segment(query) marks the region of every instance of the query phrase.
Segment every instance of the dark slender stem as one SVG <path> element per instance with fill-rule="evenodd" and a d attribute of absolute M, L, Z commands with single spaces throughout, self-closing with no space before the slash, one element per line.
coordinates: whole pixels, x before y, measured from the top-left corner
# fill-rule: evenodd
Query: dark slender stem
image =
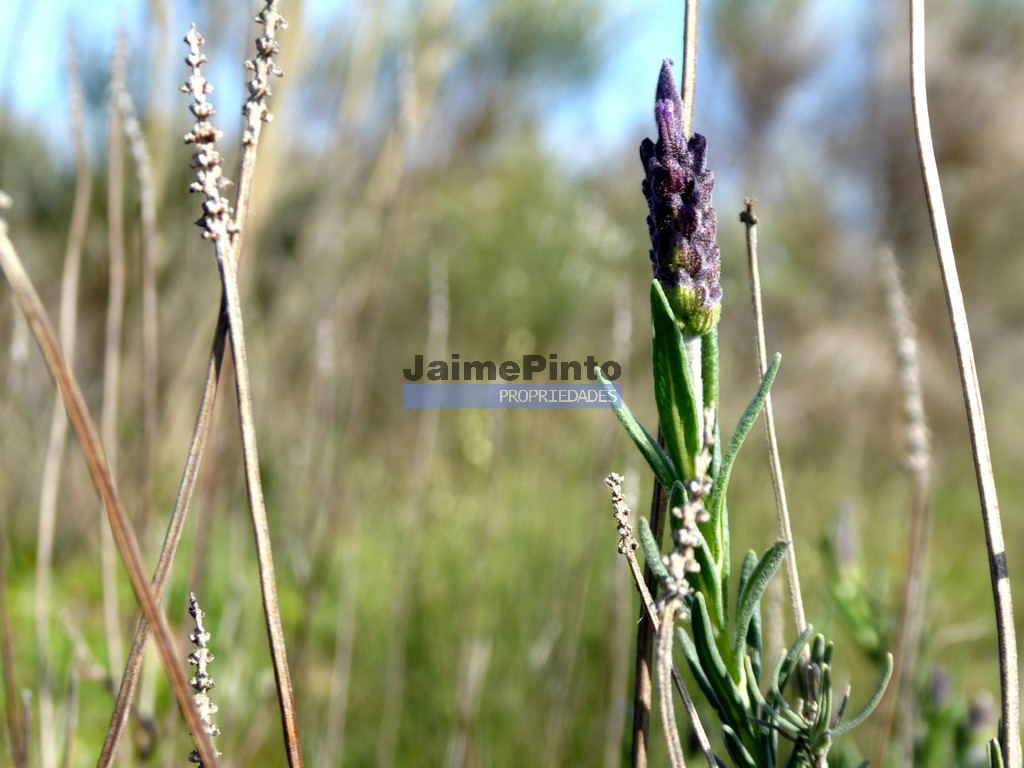
<path fill-rule="evenodd" d="M 651 674 L 655 628 L 645 606 L 641 606 L 641 613 L 637 628 L 634 694 L 634 708 L 632 734 L 632 768 L 644 768 L 647 764 L 647 747 L 650 725 L 652 686 Z M 651 532 L 659 547 L 663 536 L 666 501 L 663 487 L 655 477 L 649 517 Z M 652 602 L 657 597 L 658 581 L 649 565 L 644 566 L 644 580 Z M 658 444 L 664 447 L 664 437 L 659 427 Z"/>

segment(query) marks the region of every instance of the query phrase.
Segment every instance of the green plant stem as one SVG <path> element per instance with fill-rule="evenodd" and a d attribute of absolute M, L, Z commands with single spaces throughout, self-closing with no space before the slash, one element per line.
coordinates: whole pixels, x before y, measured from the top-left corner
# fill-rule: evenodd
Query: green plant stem
<path fill-rule="evenodd" d="M 651 695 L 651 668 L 654 635 L 652 623 L 642 610 L 637 632 L 636 674 L 634 692 L 634 717 L 632 739 L 632 768 L 645 768 L 647 764 L 647 742 L 649 730 Z M 682 100 L 685 105 L 683 131 L 685 136 L 691 135 L 693 122 L 698 30 L 698 0 L 686 0 L 684 22 L 684 48 Z M 651 505 L 650 524 L 655 541 L 660 545 L 664 522 L 664 512 L 667 501 L 661 484 L 655 479 Z M 656 597 L 658 584 L 649 567 L 645 566 L 644 576 L 650 593 Z M 701 368 L 701 359 L 698 351 L 696 359 L 696 374 L 699 379 Z M 664 440 L 659 426 L 658 444 L 664 447 Z M 701 411 L 702 396 L 697 396 L 698 411 Z M 691 356 L 691 372 L 693 367 Z"/>
<path fill-rule="evenodd" d="M 697 434 L 703 436 L 704 432 L 704 395 L 702 375 L 703 368 L 702 351 L 702 336 L 683 335 L 684 350 L 693 386 L 697 417 Z"/>

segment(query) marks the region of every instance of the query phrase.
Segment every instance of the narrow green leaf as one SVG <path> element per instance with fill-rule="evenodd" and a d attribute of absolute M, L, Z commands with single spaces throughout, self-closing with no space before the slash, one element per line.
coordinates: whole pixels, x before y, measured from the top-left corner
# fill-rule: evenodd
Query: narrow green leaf
<path fill-rule="evenodd" d="M 819 703 L 813 728 L 813 732 L 818 733 L 822 733 L 827 729 L 832 718 L 834 704 L 833 685 L 832 676 L 830 667 L 826 665 L 822 669 Z"/>
<path fill-rule="evenodd" d="M 877 706 L 883 696 L 892 674 L 893 668 L 893 659 L 891 654 L 886 654 L 881 680 L 872 696 L 862 710 L 852 718 L 844 723 L 839 724 L 833 731 L 833 738 L 837 738 L 855 728 L 865 720 Z"/>
<path fill-rule="evenodd" d="M 716 692 L 721 720 L 735 729 L 744 737 L 753 738 L 753 733 L 750 726 L 745 698 L 730 675 L 716 645 L 713 631 L 704 596 L 698 592 L 694 596 L 691 606 L 691 626 L 693 633 L 693 639 L 700 665 Z"/>
<path fill-rule="evenodd" d="M 654 394 L 658 412 L 659 424 L 664 441 L 664 449 L 674 466 L 679 468 L 681 478 L 690 475 L 690 463 L 682 447 L 683 442 L 681 423 L 674 400 L 671 378 L 665 358 L 655 351 L 653 357 Z"/>
<path fill-rule="evenodd" d="M 744 661 L 745 668 L 747 673 L 746 678 L 748 694 L 753 702 L 759 707 L 769 711 L 770 706 L 757 685 L 755 679 L 749 656 Z"/>
<path fill-rule="evenodd" d="M 757 764 L 744 746 L 740 738 L 734 730 L 727 725 L 723 725 L 722 730 L 723 740 L 727 750 L 735 765 L 739 768 L 759 768 Z M 764 766 L 761 768 L 772 768 L 769 766 Z"/>
<path fill-rule="evenodd" d="M 992 739 L 988 744 L 989 768 L 1004 768 L 1004 763 L 1000 744 L 997 739 Z"/>
<path fill-rule="evenodd" d="M 769 723 L 774 723 L 773 711 L 760 690 L 757 682 L 760 672 L 755 672 L 750 655 L 744 659 L 748 696 L 756 707 L 759 719 L 764 720 Z M 757 725 L 757 742 L 762 761 L 766 764 L 773 764 L 777 753 L 777 729 L 765 725 Z"/>
<path fill-rule="evenodd" d="M 624 400 L 620 400 L 618 405 L 613 408 L 615 414 L 645 459 L 658 480 L 665 489 L 671 489 L 677 478 L 673 463 L 651 435 L 636 418 Z M 613 387 L 602 374 L 598 372 L 599 382 L 607 388 Z"/>
<path fill-rule="evenodd" d="M 704 596 L 709 603 L 709 613 L 716 631 L 724 630 L 726 626 L 726 615 L 724 611 L 723 595 L 720 581 L 714 560 L 705 537 L 702 534 L 700 546 L 696 548 L 694 554 L 700 570 L 691 575 L 691 582 Z"/>
<path fill-rule="evenodd" d="M 740 659 L 751 620 L 760 603 L 761 598 L 768 584 L 782 562 L 788 547 L 787 542 L 777 541 L 760 559 L 742 588 L 738 599 L 737 610 L 737 623 L 734 641 L 734 655 Z"/>
<path fill-rule="evenodd" d="M 701 666 L 695 646 L 689 636 L 682 628 L 677 628 L 677 639 L 683 654 L 688 663 L 696 681 L 710 704 L 717 711 L 723 711 L 715 690 Z"/>
<path fill-rule="evenodd" d="M 751 549 L 744 557 L 740 573 L 738 587 L 739 593 L 742 594 L 753 573 L 758 561 L 756 553 Z"/>
<path fill-rule="evenodd" d="M 680 471 L 681 479 L 693 477 L 693 457 L 700 451 L 701 437 L 699 433 L 698 403 L 684 348 L 683 339 L 660 282 L 653 280 L 651 290 L 653 366 L 655 379 L 655 394 L 668 453 Z"/>
<path fill-rule="evenodd" d="M 703 394 L 705 408 L 713 407 L 716 413 L 715 430 L 715 440 L 712 449 L 712 461 L 710 473 L 713 480 L 717 478 L 721 465 L 722 457 L 720 431 L 717 416 L 719 409 L 719 357 L 718 332 L 717 326 L 702 337 L 701 358 Z"/>
<path fill-rule="evenodd" d="M 667 576 L 668 572 L 662 560 L 662 554 L 655 539 L 648 520 L 641 516 L 638 521 L 637 531 L 639 541 L 645 557 L 645 562 L 655 576 L 660 580 Z"/>
<path fill-rule="evenodd" d="M 753 681 L 759 685 L 761 672 L 761 654 L 762 650 L 760 616 L 760 609 L 759 604 L 751 618 L 748 631 L 743 639 L 745 646 L 741 646 L 753 672 Z M 748 551 L 742 564 L 738 589 L 741 596 L 746 586 L 749 582 L 758 562 L 755 551 Z"/>
<path fill-rule="evenodd" d="M 809 624 L 790 647 L 785 655 L 781 656 L 773 673 L 772 682 L 772 689 L 782 694 L 795 667 L 800 653 L 811 637 L 814 631 L 813 626 Z"/>
<path fill-rule="evenodd" d="M 746 408 L 736 427 L 722 460 L 722 465 L 713 489 L 708 509 L 712 525 L 717 525 L 722 514 L 733 464 L 746 437 L 753 426 L 764 404 L 781 362 L 781 354 L 776 354 L 765 373 L 757 392 Z"/>

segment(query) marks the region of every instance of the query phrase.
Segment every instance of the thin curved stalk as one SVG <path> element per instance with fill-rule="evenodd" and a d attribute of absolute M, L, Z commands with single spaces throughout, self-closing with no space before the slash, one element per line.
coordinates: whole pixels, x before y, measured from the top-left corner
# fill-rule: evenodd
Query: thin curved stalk
<path fill-rule="evenodd" d="M 282 721 L 283 732 L 289 765 L 293 768 L 302 766 L 295 702 L 286 655 L 284 635 L 280 616 L 269 531 L 260 476 L 250 382 L 243 328 L 235 257 L 226 241 L 217 241 L 218 262 L 227 306 L 229 333 L 234 367 L 246 485 L 249 498 L 264 611 Z"/>
<path fill-rule="evenodd" d="M 932 231 L 944 287 L 958 361 L 970 435 L 987 547 L 999 642 L 1002 728 L 999 739 L 1005 764 L 1013 768 L 1021 767 L 1020 720 L 1018 662 L 1010 584 L 992 464 L 970 332 L 943 201 L 931 133 L 926 90 L 925 53 L 924 0 L 910 0 L 910 33 L 911 93 L 915 133 Z"/>
<path fill-rule="evenodd" d="M 206 237 L 213 242 L 222 287 L 234 367 L 244 470 L 254 535 L 265 620 L 274 672 L 286 754 L 290 768 L 300 768 L 302 764 L 294 695 L 288 666 L 277 594 L 268 524 L 261 482 L 249 376 L 238 283 L 238 252 L 235 246 L 241 244 L 238 225 L 245 217 L 246 199 L 240 199 L 237 220 L 232 219 L 227 201 L 220 196 L 223 180 L 220 155 L 212 149 L 220 133 L 206 120 L 214 112 L 205 97 L 213 90 L 200 71 L 205 58 L 201 53 L 203 39 L 193 24 L 185 38 L 191 52 L 185 59 L 192 72 L 182 89 L 194 97 L 193 113 L 198 119 L 185 142 L 197 144 L 204 161 L 196 164 L 197 180 L 189 189 L 205 194 L 203 225 Z M 254 74 L 248 84 L 249 96 L 243 108 L 245 123 L 242 144 L 248 148 L 243 163 L 240 194 L 248 194 L 254 159 L 251 154 L 258 142 L 261 124 L 272 119 L 265 101 L 271 92 L 270 77 L 283 74 L 272 59 L 278 50 L 276 31 L 287 26 L 277 9 L 277 0 L 268 0 L 255 20 L 264 30 L 257 42 L 257 55 L 245 64 Z"/>
<path fill-rule="evenodd" d="M 100 435 L 111 471 L 115 473 L 117 464 L 117 428 L 121 370 L 121 344 L 125 295 L 124 194 L 123 173 L 124 169 L 123 140 L 121 134 L 121 117 L 115 94 L 123 85 L 125 74 L 125 39 L 123 31 L 119 36 L 112 67 L 112 83 L 109 97 L 108 178 L 107 202 L 109 275 L 105 331 L 102 399 L 100 417 Z M 100 545 L 103 613 L 109 672 L 112 679 L 117 685 L 124 657 L 120 613 L 117 600 L 117 582 L 115 549 L 110 528 L 100 520 Z"/>
<path fill-rule="evenodd" d="M 39 651 L 39 695 L 40 763 L 44 768 L 56 765 L 56 731 L 49 646 L 50 630 L 50 585 L 55 534 L 57 501 L 68 425 L 61 394 L 56 391 L 42 475 L 39 508 L 35 595 L 36 644 Z M 73 361 L 76 341 L 77 319 L 77 296 L 83 247 L 90 203 L 92 179 L 84 131 L 83 98 L 73 36 L 69 31 L 68 54 L 68 72 L 71 126 L 75 149 L 76 169 L 75 191 L 61 282 L 60 305 L 58 322 L 61 345 L 67 358 Z"/>
<path fill-rule="evenodd" d="M 900 766 L 912 762 L 913 737 L 917 716 L 913 686 L 913 674 L 924 625 L 923 608 L 928 550 L 931 451 L 929 435 L 924 408 L 915 330 L 899 270 L 892 251 L 886 247 L 880 255 L 891 325 L 896 349 L 908 447 L 906 461 L 912 484 L 906 569 L 902 589 L 893 661 L 894 666 L 892 689 L 880 706 L 878 735 L 873 764 L 883 767 L 899 709 L 899 726 L 896 730 L 895 760 Z"/>
<path fill-rule="evenodd" d="M 790 597 L 796 631 L 800 635 L 807 627 L 800 585 L 795 551 L 782 472 L 774 421 L 771 394 L 765 397 L 763 411 L 771 470 L 781 539 L 788 543 L 786 566 Z M 763 379 L 767 366 L 767 359 L 757 251 L 757 218 L 753 211 L 755 199 L 747 197 L 745 210 L 740 216 L 745 225 L 752 305 L 754 314 L 757 355 L 758 379 Z"/>
<path fill-rule="evenodd" d="M 145 545 L 147 541 L 151 511 L 151 496 L 154 454 L 157 429 L 158 387 L 158 347 L 159 343 L 156 251 L 157 245 L 156 204 L 150 155 L 134 104 L 122 78 L 116 83 L 117 91 L 113 94 L 121 117 L 123 129 L 134 163 L 139 192 L 141 239 L 142 330 L 143 424 L 143 438 L 141 480 L 141 500 L 139 516 L 139 535 Z"/>

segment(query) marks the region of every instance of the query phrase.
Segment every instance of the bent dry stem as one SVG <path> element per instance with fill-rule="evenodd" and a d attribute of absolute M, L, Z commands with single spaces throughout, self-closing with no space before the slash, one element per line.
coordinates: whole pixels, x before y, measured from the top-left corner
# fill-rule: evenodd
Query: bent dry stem
<path fill-rule="evenodd" d="M 1019 680 L 1017 645 L 1009 577 L 993 469 L 972 342 L 941 190 L 931 133 L 926 90 L 924 0 L 910 0 L 910 29 L 911 91 L 915 133 L 933 236 L 943 282 L 961 377 L 961 382 L 973 452 L 976 475 L 987 547 L 999 642 L 1002 725 L 1000 744 L 1006 765 L 1015 768 L 1021 767 Z"/>
<path fill-rule="evenodd" d="M 203 758 L 203 765 L 213 768 L 218 764 L 210 739 L 200 732 L 201 722 L 194 706 L 167 621 L 146 581 L 138 545 L 104 454 L 96 427 L 89 414 L 76 379 L 63 356 L 46 312 L 7 235 L 7 223 L 0 218 L 0 264 L 29 324 L 52 377 L 60 390 L 73 428 L 81 446 L 92 480 L 103 502 L 117 547 L 129 576 L 136 599 L 154 630 L 158 652 L 176 699 L 190 730 L 198 734 L 196 746 Z"/>
<path fill-rule="evenodd" d="M 203 216 L 199 222 L 205 237 L 213 243 L 225 301 L 234 367 L 245 476 L 254 533 L 263 605 L 281 715 L 283 734 L 289 765 L 295 768 L 302 765 L 294 697 L 287 661 L 277 593 L 269 531 L 260 476 L 249 374 L 238 286 L 237 255 L 232 243 L 237 227 L 229 203 L 220 193 L 226 182 L 216 144 L 221 132 L 208 120 L 215 113 L 206 96 L 213 90 L 200 71 L 205 58 L 200 49 L 203 39 L 193 26 L 184 39 L 190 49 L 186 61 L 192 72 L 182 89 L 193 97 L 192 111 L 196 118 L 192 131 L 186 136 L 186 143 L 196 145 L 192 166 L 198 171 L 189 191 L 203 195 Z M 273 32 L 284 23 L 276 12 L 276 3 L 271 2 L 257 20 L 265 25 L 265 34 L 257 42 L 260 57 L 270 58 L 277 49 Z M 251 64 L 257 75 L 250 83 L 250 92 L 260 99 L 269 94 L 269 84 L 258 80 L 277 70 L 265 61 L 262 66 Z M 262 121 L 270 120 L 266 109 L 246 110 Z"/>

